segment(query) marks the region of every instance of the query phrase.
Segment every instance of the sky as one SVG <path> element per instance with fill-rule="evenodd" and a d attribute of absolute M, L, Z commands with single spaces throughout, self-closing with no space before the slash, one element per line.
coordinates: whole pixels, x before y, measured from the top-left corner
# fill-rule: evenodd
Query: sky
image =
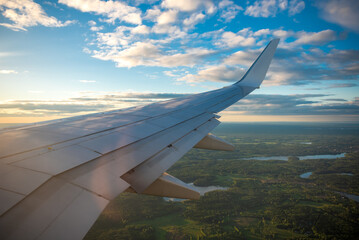
<path fill-rule="evenodd" d="M 43 1 L 21 0 L 0 0 L 0 123 L 28 123 L 141 105 L 219 88 L 237 82 L 272 38 L 280 38 L 280 43 L 262 87 L 221 113 L 221 121 L 242 122 L 359 122 L 359 0 L 314 0 L 310 1 L 296 0 L 219 1 L 203 0 L 130 0 L 124 1 L 76 0 Z"/>

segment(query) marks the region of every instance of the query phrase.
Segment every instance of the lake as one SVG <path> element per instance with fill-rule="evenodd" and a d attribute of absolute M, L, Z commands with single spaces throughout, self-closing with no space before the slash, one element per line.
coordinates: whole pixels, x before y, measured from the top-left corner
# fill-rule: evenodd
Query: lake
<path fill-rule="evenodd" d="M 308 178 L 312 175 L 312 172 L 308 172 L 301 174 L 300 177 L 303 178 L 307 179 Z"/>
<path fill-rule="evenodd" d="M 315 159 L 333 159 L 340 158 L 344 157 L 346 153 L 340 153 L 342 154 L 337 154 L 319 155 L 313 155 L 301 156 L 297 156 L 300 160 Z M 281 160 L 286 161 L 288 160 L 288 156 L 271 156 L 269 157 L 260 157 L 244 158 L 240 160 Z"/>
<path fill-rule="evenodd" d="M 359 196 L 357 195 L 349 194 L 341 192 L 335 192 L 343 196 L 348 198 L 349 199 L 353 200 L 357 202 L 359 202 Z"/>

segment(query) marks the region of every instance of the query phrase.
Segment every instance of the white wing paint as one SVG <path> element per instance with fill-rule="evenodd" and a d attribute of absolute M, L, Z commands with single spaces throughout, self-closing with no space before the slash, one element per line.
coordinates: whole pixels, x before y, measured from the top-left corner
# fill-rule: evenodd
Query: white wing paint
<path fill-rule="evenodd" d="M 144 106 L 27 125 L 22 127 L 4 129 L 0 131 L 0 239 L 82 239 L 109 201 L 125 191 L 163 196 L 195 199 L 200 196 L 195 190 L 181 181 L 164 172 L 193 147 L 220 150 L 232 150 L 234 146 L 208 133 L 220 123 L 216 114 L 244 97 L 261 85 L 280 40 L 276 39 L 270 42 L 241 80 L 230 86 L 216 90 Z"/>

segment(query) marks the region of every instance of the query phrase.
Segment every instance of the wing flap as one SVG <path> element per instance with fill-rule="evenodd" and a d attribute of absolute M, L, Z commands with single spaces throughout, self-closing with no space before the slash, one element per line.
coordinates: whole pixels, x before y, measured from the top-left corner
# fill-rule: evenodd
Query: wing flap
<path fill-rule="evenodd" d="M 142 193 L 142 194 L 153 195 L 157 196 L 173 198 L 192 199 L 199 199 L 200 197 L 200 193 L 196 191 L 193 187 L 174 177 L 167 173 L 164 173 L 147 188 Z"/>
<path fill-rule="evenodd" d="M 122 176 L 123 179 L 128 182 L 131 186 L 136 192 L 141 193 L 163 173 L 177 161 L 186 153 L 197 143 L 209 132 L 219 124 L 219 121 L 213 118 L 211 120 L 198 127 L 194 129 L 183 137 L 174 142 L 160 152 L 133 169 L 128 173 Z"/>
<path fill-rule="evenodd" d="M 206 149 L 213 150 L 230 151 L 234 151 L 234 146 L 230 143 L 212 134 L 207 134 L 203 139 L 194 146 L 194 148 Z"/>

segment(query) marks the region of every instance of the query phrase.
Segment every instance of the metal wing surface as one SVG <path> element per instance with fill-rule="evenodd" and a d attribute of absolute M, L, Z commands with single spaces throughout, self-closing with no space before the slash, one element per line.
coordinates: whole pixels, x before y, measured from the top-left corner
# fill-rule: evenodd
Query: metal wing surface
<path fill-rule="evenodd" d="M 124 191 L 164 196 L 196 199 L 200 195 L 189 186 L 164 172 L 193 147 L 224 150 L 231 150 L 233 146 L 208 133 L 220 123 L 216 114 L 239 100 L 258 88 L 265 76 L 279 41 L 275 39 L 270 42 L 242 79 L 233 85 L 212 91 L 152 104 L 145 106 L 75 117 L 0 130 L 0 239 L 82 239 L 102 211 L 109 202 Z"/>

